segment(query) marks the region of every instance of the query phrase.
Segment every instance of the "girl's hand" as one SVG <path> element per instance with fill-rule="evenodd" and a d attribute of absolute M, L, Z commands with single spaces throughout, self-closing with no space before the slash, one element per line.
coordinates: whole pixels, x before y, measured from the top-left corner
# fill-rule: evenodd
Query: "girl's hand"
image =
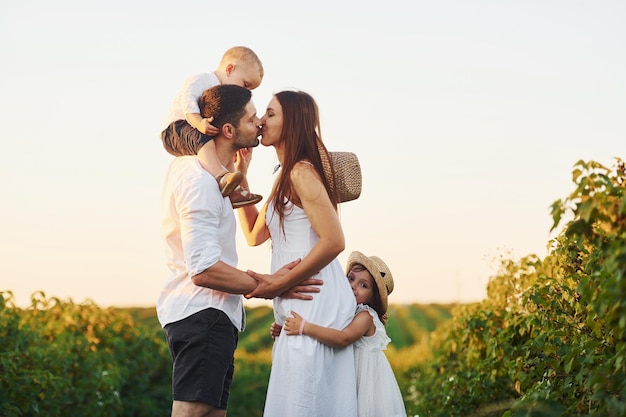
<path fill-rule="evenodd" d="M 278 325 L 276 322 L 273 322 L 270 327 L 270 333 L 273 339 L 275 339 L 279 336 L 282 329 L 282 326 Z"/>
<path fill-rule="evenodd" d="M 300 335 L 300 327 L 303 319 L 295 311 L 291 311 L 292 317 L 288 317 L 285 322 L 284 327 L 286 334 L 290 336 L 295 335 Z"/>

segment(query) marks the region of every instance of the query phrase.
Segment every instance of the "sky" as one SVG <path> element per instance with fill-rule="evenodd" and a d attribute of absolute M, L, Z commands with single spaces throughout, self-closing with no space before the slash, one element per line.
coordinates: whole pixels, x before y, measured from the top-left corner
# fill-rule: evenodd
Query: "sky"
<path fill-rule="evenodd" d="M 320 107 L 322 137 L 330 150 L 356 152 L 363 172 L 362 197 L 339 207 L 347 248 L 339 257 L 342 264 L 353 249 L 383 258 L 392 271 L 396 286 L 389 303 L 471 302 L 483 299 L 500 256 L 516 259 L 531 254 L 545 257 L 551 234 L 550 204 L 573 191 L 572 170 L 577 160 L 594 160 L 612 167 L 615 157 L 626 158 L 626 4 L 622 1 L 518 1 L 418 0 L 293 2 L 272 0 L 257 2 L 94 0 L 1 0 L 0 11 L 0 178 L 4 192 L 0 206 L 0 290 L 13 292 L 17 305 L 26 306 L 35 291 L 74 302 L 93 301 L 102 306 L 153 306 L 168 274 L 159 227 L 159 209 L 162 180 L 171 158 L 161 147 L 159 134 L 174 95 L 189 75 L 214 70 L 225 50 L 238 44 L 253 48 L 262 60 L 266 75 L 252 97 L 260 117 L 274 92 L 296 88 L 311 93 Z M 252 191 L 268 197 L 277 160 L 273 148 L 256 148 L 248 177 Z M 239 268 L 269 272 L 270 245 L 249 248 L 238 230 Z M 268 302 L 250 299 L 251 306 Z"/>

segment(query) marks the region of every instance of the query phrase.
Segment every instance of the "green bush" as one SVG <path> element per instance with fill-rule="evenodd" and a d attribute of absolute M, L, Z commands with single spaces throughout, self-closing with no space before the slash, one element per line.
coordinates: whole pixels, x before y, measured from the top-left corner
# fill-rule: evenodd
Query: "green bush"
<path fill-rule="evenodd" d="M 626 176 L 623 162 L 618 160 L 615 169 L 611 170 L 595 162 L 577 162 L 573 177 L 576 187 L 570 196 L 553 204 L 554 229 L 558 227 L 565 216 L 571 218 L 551 245 L 551 252 L 543 260 L 531 255 L 516 262 L 503 259 L 499 273 L 489 282 L 487 299 L 480 303 L 462 307 L 444 329 L 439 329 L 433 338 L 433 360 L 408 371 L 414 383 L 408 406 L 409 411 L 422 416 L 591 416 L 614 417 L 626 415 Z"/>
<path fill-rule="evenodd" d="M 167 347 L 162 335 L 135 325 L 129 315 L 98 307 L 92 303 L 78 304 L 53 298 L 48 300 L 43 293 L 33 294 L 31 307 L 24 309 L 15 308 L 11 292 L 0 293 L 0 414 L 5 417 L 26 416 L 64 416 L 68 415 L 101 416 L 146 416 L 167 415 L 171 406 L 170 382 L 171 362 L 167 354 Z"/>

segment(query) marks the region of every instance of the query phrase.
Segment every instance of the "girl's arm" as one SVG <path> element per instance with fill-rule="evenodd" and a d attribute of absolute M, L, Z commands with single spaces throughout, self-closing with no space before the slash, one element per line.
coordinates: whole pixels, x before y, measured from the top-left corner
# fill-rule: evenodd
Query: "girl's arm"
<path fill-rule="evenodd" d="M 290 336 L 297 335 L 305 335 L 313 338 L 326 345 L 336 348 L 343 348 L 353 343 L 361 337 L 365 335 L 370 335 L 374 333 L 375 329 L 372 317 L 367 311 L 362 311 L 357 314 L 349 325 L 341 330 L 324 327 L 306 321 L 300 316 L 296 312 L 292 311 L 293 317 L 287 318 L 283 327 L 286 334 Z"/>
<path fill-rule="evenodd" d="M 249 297 L 273 298 L 280 295 L 287 289 L 316 274 L 338 256 L 345 249 L 345 239 L 337 213 L 333 206 L 320 178 L 311 164 L 300 162 L 292 169 L 291 178 L 294 190 L 314 230 L 319 237 L 318 241 L 297 267 L 287 273 L 279 280 L 268 281 L 262 274 L 250 272 L 253 277 L 259 281 L 259 286 Z"/>

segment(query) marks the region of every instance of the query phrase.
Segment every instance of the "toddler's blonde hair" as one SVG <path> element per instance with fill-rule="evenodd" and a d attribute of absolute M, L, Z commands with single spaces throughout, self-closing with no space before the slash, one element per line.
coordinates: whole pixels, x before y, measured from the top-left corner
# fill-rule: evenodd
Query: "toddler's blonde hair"
<path fill-rule="evenodd" d="M 230 64 L 235 64 L 242 63 L 252 65 L 258 65 L 260 73 L 262 79 L 264 75 L 264 69 L 261 61 L 255 52 L 251 49 L 247 47 L 243 46 L 236 46 L 227 50 L 224 54 L 218 67 L 223 70 Z"/>

